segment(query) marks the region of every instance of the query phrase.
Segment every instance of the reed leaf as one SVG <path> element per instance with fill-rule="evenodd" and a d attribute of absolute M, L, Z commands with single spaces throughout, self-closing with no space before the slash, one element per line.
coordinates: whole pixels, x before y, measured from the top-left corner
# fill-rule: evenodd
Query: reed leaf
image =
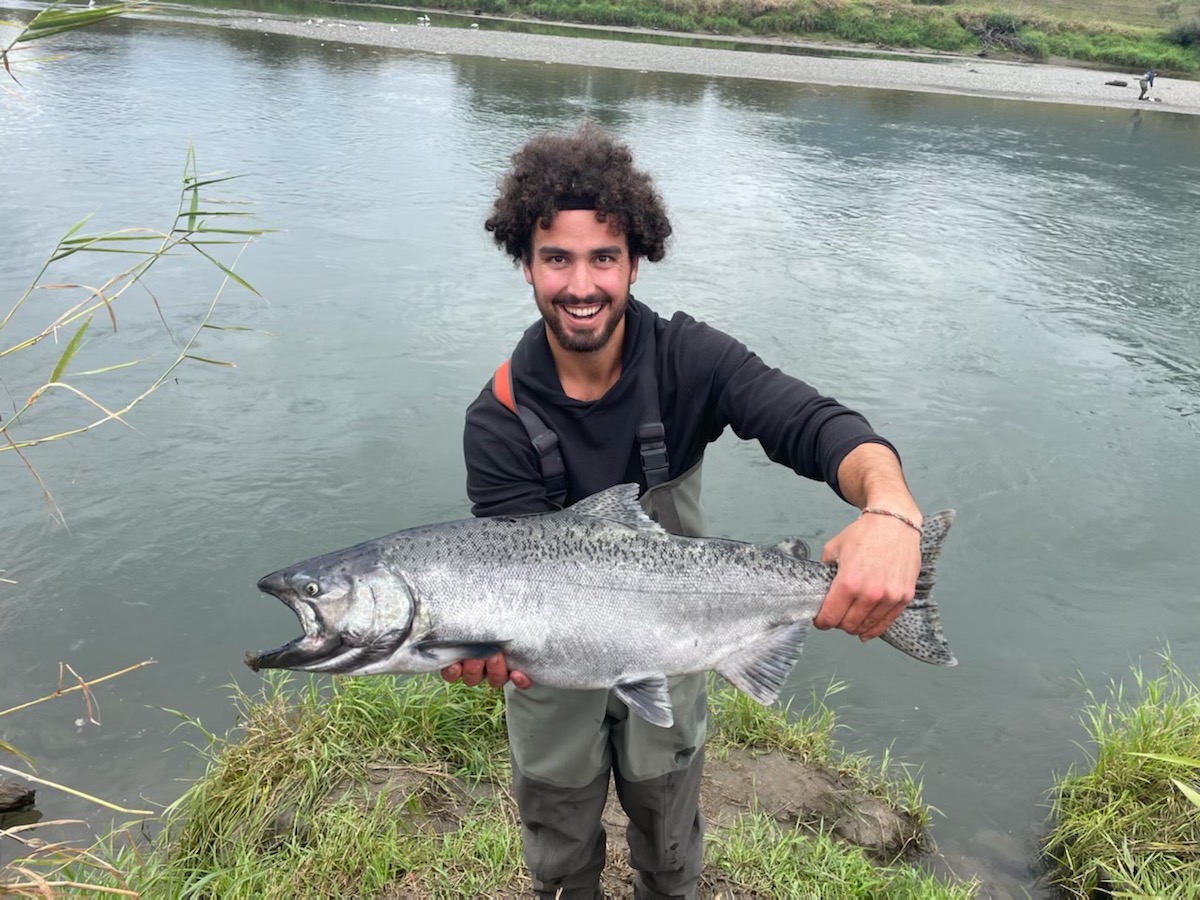
<path fill-rule="evenodd" d="M 70 361 L 78 350 L 85 334 L 92 320 L 92 316 L 89 315 L 72 337 L 58 361 L 50 377 L 49 382 L 58 382 Z"/>

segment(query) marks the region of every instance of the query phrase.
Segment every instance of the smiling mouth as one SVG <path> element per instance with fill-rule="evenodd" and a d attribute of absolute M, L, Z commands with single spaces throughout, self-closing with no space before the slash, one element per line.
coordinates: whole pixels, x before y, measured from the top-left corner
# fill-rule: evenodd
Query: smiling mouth
<path fill-rule="evenodd" d="M 563 304 L 561 307 L 569 318 L 577 320 L 585 320 L 590 319 L 598 315 L 603 308 L 603 304 L 596 303 L 583 306 L 575 305 L 575 306 Z"/>

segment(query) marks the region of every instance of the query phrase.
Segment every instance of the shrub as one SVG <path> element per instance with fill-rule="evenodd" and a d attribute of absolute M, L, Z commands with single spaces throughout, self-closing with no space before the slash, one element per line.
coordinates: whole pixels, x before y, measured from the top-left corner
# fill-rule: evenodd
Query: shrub
<path fill-rule="evenodd" d="M 1029 55 L 1040 59 L 1051 55 L 1050 46 L 1050 42 L 1046 34 L 1035 30 L 1027 30 L 1021 35 L 1026 51 Z"/>
<path fill-rule="evenodd" d="M 1200 17 L 1185 23 L 1178 24 L 1165 34 L 1164 39 L 1168 43 L 1187 48 L 1194 47 L 1200 47 Z"/>
<path fill-rule="evenodd" d="M 1006 35 L 1017 35 L 1023 23 L 1022 19 L 1015 14 L 1004 12 L 994 12 L 987 15 L 984 24 L 987 29 Z"/>

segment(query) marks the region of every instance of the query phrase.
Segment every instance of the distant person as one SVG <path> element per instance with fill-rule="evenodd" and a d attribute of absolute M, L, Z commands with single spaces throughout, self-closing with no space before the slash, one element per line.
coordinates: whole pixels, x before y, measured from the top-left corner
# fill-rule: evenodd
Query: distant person
<path fill-rule="evenodd" d="M 1156 73 L 1152 68 L 1144 74 L 1139 80 L 1139 85 L 1141 92 L 1138 99 L 1141 100 L 1146 99 L 1147 94 L 1149 89 L 1153 87 Z"/>

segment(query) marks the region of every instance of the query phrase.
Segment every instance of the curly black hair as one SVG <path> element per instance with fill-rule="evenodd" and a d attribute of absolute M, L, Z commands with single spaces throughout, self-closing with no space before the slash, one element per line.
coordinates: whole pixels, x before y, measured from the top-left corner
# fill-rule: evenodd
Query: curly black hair
<path fill-rule="evenodd" d="M 574 134 L 542 134 L 531 139 L 512 156 L 513 165 L 500 182 L 500 192 L 484 225 L 500 248 L 518 262 L 526 258 L 531 249 L 535 223 L 549 229 L 553 216 L 562 209 L 594 209 L 599 222 L 612 217 L 617 230 L 626 236 L 631 256 L 657 262 L 664 257 L 671 226 L 662 200 L 648 174 L 634 167 L 632 153 L 627 145 L 617 143 L 591 121 L 585 121 Z"/>

